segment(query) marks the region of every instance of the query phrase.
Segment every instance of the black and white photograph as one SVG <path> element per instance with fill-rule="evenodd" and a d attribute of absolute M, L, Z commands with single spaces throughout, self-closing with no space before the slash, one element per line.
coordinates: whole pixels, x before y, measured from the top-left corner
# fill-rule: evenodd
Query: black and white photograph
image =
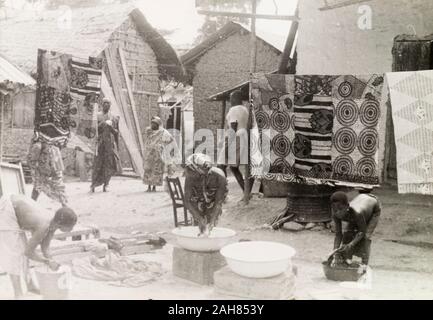
<path fill-rule="evenodd" d="M 0 0 L 0 300 L 102 300 L 169 301 L 161 315 L 200 317 L 220 315 L 259 317 L 270 311 L 265 301 L 370 300 L 433 300 L 433 0 Z M 207 301 L 212 308 L 195 305 L 193 301 Z"/>

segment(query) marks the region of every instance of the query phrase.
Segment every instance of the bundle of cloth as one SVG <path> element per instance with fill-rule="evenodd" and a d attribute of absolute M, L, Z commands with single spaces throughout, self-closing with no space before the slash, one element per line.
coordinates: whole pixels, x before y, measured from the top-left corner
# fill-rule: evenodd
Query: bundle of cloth
<path fill-rule="evenodd" d="M 77 259 L 73 261 L 72 270 L 73 274 L 80 278 L 91 280 L 104 281 L 108 281 L 110 285 L 126 287 L 140 287 L 145 285 L 160 278 L 164 274 L 161 264 L 156 262 L 136 261 L 126 257 L 123 257 L 111 251 L 109 251 L 104 258 L 100 259 L 93 255 L 82 259 Z"/>

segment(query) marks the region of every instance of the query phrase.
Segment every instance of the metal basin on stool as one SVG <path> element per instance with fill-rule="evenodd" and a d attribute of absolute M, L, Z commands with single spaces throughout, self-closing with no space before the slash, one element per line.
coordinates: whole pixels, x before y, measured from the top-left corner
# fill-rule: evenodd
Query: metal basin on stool
<path fill-rule="evenodd" d="M 181 227 L 173 230 L 172 232 L 176 237 L 178 245 L 184 249 L 192 251 L 201 252 L 208 252 L 219 251 L 223 247 L 232 241 L 236 235 L 236 232 L 233 230 L 225 228 L 220 228 L 216 227 L 211 230 L 209 237 L 203 237 L 205 236 L 198 237 L 199 231 L 198 227 Z"/>
<path fill-rule="evenodd" d="M 359 280 L 365 272 L 360 272 L 360 266 L 342 267 L 339 266 L 331 267 L 327 261 L 323 261 L 322 264 L 325 276 L 329 280 L 342 282 L 353 281 L 355 282 Z"/>
<path fill-rule="evenodd" d="M 291 247 L 280 243 L 263 241 L 248 241 L 228 245 L 220 250 L 221 254 L 225 257 L 228 265 L 233 272 L 241 276 L 252 278 L 270 278 L 281 274 L 290 268 L 291 268 L 291 258 L 295 255 L 296 251 Z"/>

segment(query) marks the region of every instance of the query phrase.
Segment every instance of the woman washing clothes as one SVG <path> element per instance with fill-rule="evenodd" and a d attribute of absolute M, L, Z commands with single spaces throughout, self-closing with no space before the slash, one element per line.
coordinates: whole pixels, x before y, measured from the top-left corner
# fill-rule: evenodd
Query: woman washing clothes
<path fill-rule="evenodd" d="M 216 224 L 220 215 L 222 214 L 222 205 L 228 193 L 227 178 L 222 170 L 213 166 L 210 158 L 203 154 L 193 154 L 186 160 L 185 167 L 185 204 L 187 208 L 191 213 L 200 230 L 199 236 L 208 236 L 211 231 Z"/>

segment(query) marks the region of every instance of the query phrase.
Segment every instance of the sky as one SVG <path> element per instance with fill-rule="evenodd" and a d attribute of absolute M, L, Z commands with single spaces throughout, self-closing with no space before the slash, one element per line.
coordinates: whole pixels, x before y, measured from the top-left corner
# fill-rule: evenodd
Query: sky
<path fill-rule="evenodd" d="M 189 44 L 193 42 L 197 35 L 197 31 L 202 25 L 204 20 L 204 16 L 198 14 L 195 5 L 195 0 L 141 0 L 136 2 L 151 24 L 157 28 L 172 30 L 177 30 L 173 35 L 168 37 L 172 45 L 178 45 Z M 289 15 L 293 14 L 298 0 L 262 0 L 257 9 L 257 13 L 268 14 L 275 14 L 275 10 L 274 1 L 278 7 L 278 14 L 285 15 Z M 290 25 L 290 21 L 262 20 L 257 20 L 257 28 L 267 33 L 275 34 L 285 41 L 289 30 Z"/>
<path fill-rule="evenodd" d="M 158 29 L 171 30 L 176 31 L 171 35 L 166 37 L 169 42 L 174 46 L 181 47 L 191 45 L 198 34 L 198 30 L 203 24 L 205 17 L 198 14 L 195 5 L 195 0 L 136 0 L 135 5 L 140 8 L 152 26 Z M 262 20 L 257 20 L 257 30 L 260 37 L 259 31 L 271 35 L 273 40 L 280 41 L 283 45 L 288 33 L 290 25 L 290 21 Z M 257 10 L 258 13 L 267 14 L 276 14 L 274 2 L 278 8 L 278 14 L 285 15 L 289 15 L 293 14 L 296 7 L 297 0 L 261 0 Z M 24 0 L 6 0 L 7 5 L 17 8 L 22 8 Z M 34 0 L 35 3 L 42 3 L 44 0 Z"/>

